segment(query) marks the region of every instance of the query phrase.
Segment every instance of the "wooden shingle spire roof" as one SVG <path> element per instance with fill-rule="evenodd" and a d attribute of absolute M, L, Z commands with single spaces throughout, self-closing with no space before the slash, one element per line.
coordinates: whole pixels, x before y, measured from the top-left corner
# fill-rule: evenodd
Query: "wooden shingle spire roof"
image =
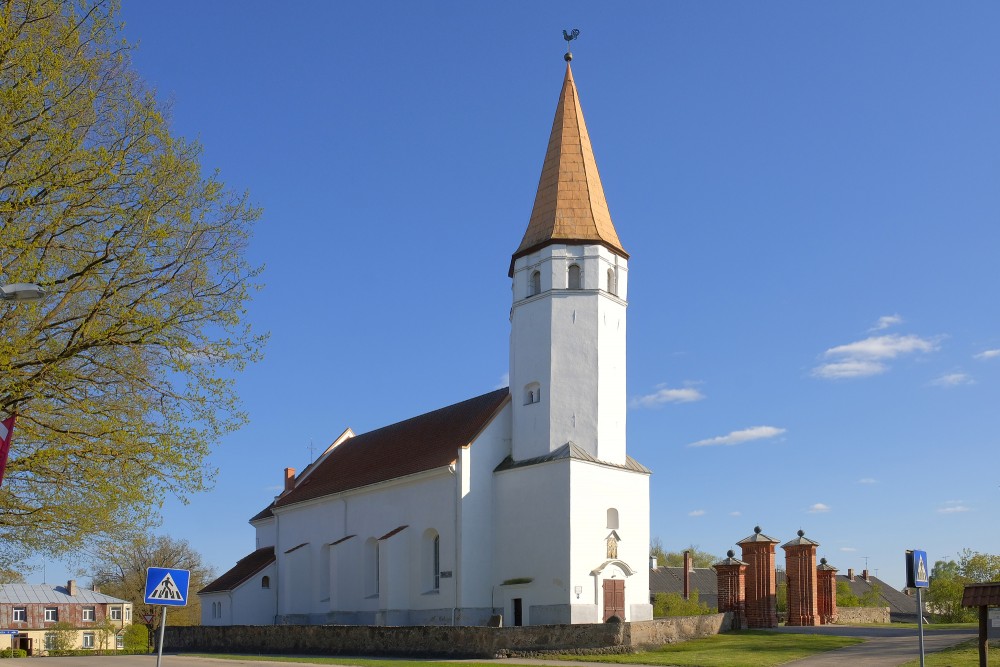
<path fill-rule="evenodd" d="M 624 258 L 629 258 L 620 242 L 611 218 L 569 62 L 559 99 L 533 208 L 527 229 L 519 246 L 511 260 L 511 276 L 513 272 L 513 261 L 551 243 L 580 244 L 598 243 Z"/>

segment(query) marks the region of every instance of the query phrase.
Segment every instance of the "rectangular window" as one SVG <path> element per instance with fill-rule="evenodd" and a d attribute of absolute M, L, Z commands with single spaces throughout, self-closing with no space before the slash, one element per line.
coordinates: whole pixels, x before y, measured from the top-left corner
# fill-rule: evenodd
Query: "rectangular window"
<path fill-rule="evenodd" d="M 93 632 L 84 632 L 83 635 L 83 649 L 93 649 L 95 636 Z"/>
<path fill-rule="evenodd" d="M 44 610 L 44 621 L 49 622 L 58 622 L 58 608 L 54 607 L 46 607 Z"/>
<path fill-rule="evenodd" d="M 86 622 L 91 622 L 95 621 L 95 607 L 82 607 L 82 620 Z"/>
<path fill-rule="evenodd" d="M 434 583 L 433 590 L 440 590 L 440 535 L 435 535 L 433 543 L 433 579 Z"/>
<path fill-rule="evenodd" d="M 124 648 L 124 635 L 120 633 L 116 635 L 116 648 L 120 650 Z"/>
<path fill-rule="evenodd" d="M 125 620 L 129 622 L 131 622 L 132 618 L 132 610 L 131 606 L 125 606 L 124 610 L 125 612 Z"/>
<path fill-rule="evenodd" d="M 109 617 L 113 620 L 122 620 L 122 608 L 119 606 L 114 606 L 109 608 Z"/>
<path fill-rule="evenodd" d="M 55 646 L 55 633 L 47 632 L 44 636 L 44 647 L 46 651 L 54 650 Z"/>
<path fill-rule="evenodd" d="M 12 620 L 15 622 L 24 622 L 27 620 L 26 607 L 14 607 L 12 613 Z"/>

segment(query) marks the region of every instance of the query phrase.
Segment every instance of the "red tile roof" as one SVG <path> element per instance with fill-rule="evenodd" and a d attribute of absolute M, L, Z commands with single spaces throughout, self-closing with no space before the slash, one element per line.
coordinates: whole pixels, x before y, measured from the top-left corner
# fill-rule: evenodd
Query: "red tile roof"
<path fill-rule="evenodd" d="M 275 561 L 275 553 L 274 546 L 259 549 L 240 560 L 235 566 L 199 591 L 198 594 L 220 592 L 233 590 Z"/>
<path fill-rule="evenodd" d="M 508 401 L 508 389 L 504 388 L 348 439 L 330 451 L 315 469 L 291 491 L 275 500 L 273 507 L 281 507 L 449 465 L 456 461 L 458 449 L 471 443 Z"/>

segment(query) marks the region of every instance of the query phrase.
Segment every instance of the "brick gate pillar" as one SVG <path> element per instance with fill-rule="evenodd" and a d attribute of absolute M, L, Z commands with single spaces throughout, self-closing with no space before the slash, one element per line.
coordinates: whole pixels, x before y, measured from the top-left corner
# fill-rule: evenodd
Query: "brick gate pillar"
<path fill-rule="evenodd" d="M 769 628 L 778 626 L 775 587 L 775 547 L 778 541 L 762 533 L 758 525 L 754 530 L 754 534 L 737 543 L 742 548 L 742 559 L 747 564 L 745 584 L 745 604 L 747 624 L 749 628 Z"/>
<path fill-rule="evenodd" d="M 820 624 L 817 601 L 816 550 L 819 544 L 803 536 L 805 531 L 799 530 L 796 538 L 781 546 L 786 551 L 786 569 L 788 601 L 788 611 L 787 626 L 814 626 Z"/>
<path fill-rule="evenodd" d="M 836 577 L 837 569 L 827 563 L 826 558 L 822 558 L 817 569 L 817 604 L 820 623 L 825 624 L 836 623 L 838 618 L 836 595 Z"/>
<path fill-rule="evenodd" d="M 733 618 L 732 629 L 747 629 L 745 606 L 745 583 L 747 564 L 735 558 L 735 553 L 732 549 L 727 552 L 727 559 L 713 565 L 717 574 L 718 608 L 719 613 L 732 612 Z"/>

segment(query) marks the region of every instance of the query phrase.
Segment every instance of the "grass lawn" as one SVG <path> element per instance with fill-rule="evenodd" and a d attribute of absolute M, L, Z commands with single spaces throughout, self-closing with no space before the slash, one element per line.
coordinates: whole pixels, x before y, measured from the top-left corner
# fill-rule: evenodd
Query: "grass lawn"
<path fill-rule="evenodd" d="M 498 662 L 466 662 L 459 665 L 453 662 L 441 662 L 417 660 L 330 657 L 318 656 L 299 656 L 293 657 L 264 655 L 183 653 L 188 656 L 237 661 L 253 661 L 260 660 L 276 662 L 339 665 L 351 665 L 363 667 L 497 667 Z"/>
<path fill-rule="evenodd" d="M 626 663 L 696 667 L 769 667 L 812 655 L 861 643 L 863 639 L 820 635 L 801 635 L 752 630 L 726 633 L 664 646 L 657 650 L 623 655 L 561 655 L 558 659 L 615 663 Z"/>
<path fill-rule="evenodd" d="M 978 667 L 979 663 L 977 640 L 971 640 L 943 650 L 925 655 L 925 667 Z M 988 667 L 1000 667 L 1000 642 L 991 639 L 988 654 Z M 915 667 L 919 666 L 919 660 L 913 660 L 900 667 Z"/>

